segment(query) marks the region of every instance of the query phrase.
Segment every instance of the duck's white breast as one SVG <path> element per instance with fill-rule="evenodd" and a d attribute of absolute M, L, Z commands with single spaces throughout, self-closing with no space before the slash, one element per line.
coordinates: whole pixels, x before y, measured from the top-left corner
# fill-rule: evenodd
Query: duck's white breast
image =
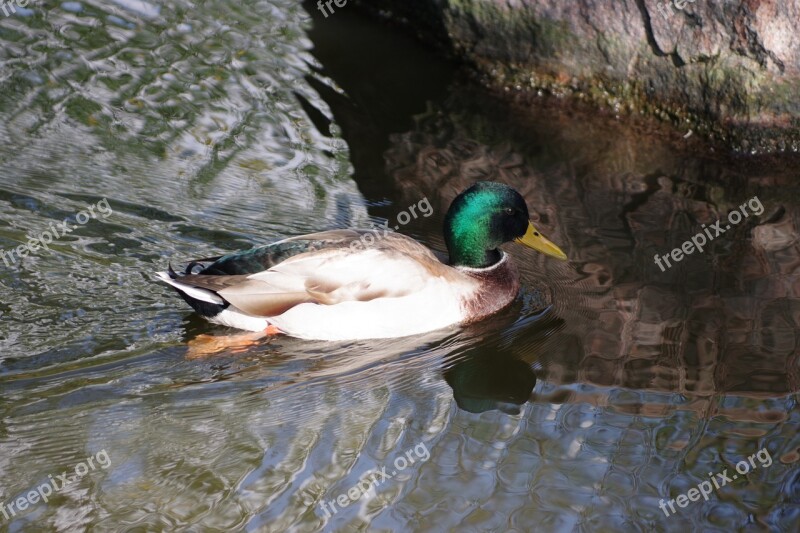
<path fill-rule="evenodd" d="M 430 280 L 425 288 L 406 296 L 387 298 L 378 298 L 367 301 L 348 301 L 332 305 L 322 305 L 310 303 L 298 305 L 279 316 L 272 317 L 268 320 L 286 334 L 302 338 L 325 340 L 348 340 L 401 337 L 427 332 L 464 322 L 465 314 L 462 302 L 466 293 L 475 288 L 471 285 L 453 284 L 439 278 Z"/>

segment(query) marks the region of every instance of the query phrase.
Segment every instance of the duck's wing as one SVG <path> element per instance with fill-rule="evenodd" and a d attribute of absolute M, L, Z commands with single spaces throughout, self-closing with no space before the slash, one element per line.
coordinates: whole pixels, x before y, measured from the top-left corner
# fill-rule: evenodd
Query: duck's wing
<path fill-rule="evenodd" d="M 313 303 L 331 305 L 347 301 L 368 301 L 378 298 L 391 298 L 405 296 L 424 289 L 431 283 L 451 282 L 461 279 L 463 275 L 438 261 L 431 251 L 407 236 L 392 233 L 373 235 L 373 240 L 363 239 L 362 233 L 350 229 L 301 237 L 297 239 L 327 245 L 319 250 L 306 246 L 307 251 L 293 255 L 265 270 L 252 274 L 224 275 L 194 274 L 173 278 L 170 283 L 180 290 L 184 287 L 203 290 L 249 314 L 257 316 L 276 316 L 301 303 Z"/>
<path fill-rule="evenodd" d="M 348 246 L 351 241 L 359 239 L 367 230 L 340 229 L 321 232 L 289 238 L 273 243 L 243 251 L 233 253 L 218 257 L 192 260 L 187 268 L 186 274 L 191 274 L 196 264 L 204 267 L 198 274 L 223 276 L 254 274 L 268 269 L 294 256 L 311 251 Z"/>

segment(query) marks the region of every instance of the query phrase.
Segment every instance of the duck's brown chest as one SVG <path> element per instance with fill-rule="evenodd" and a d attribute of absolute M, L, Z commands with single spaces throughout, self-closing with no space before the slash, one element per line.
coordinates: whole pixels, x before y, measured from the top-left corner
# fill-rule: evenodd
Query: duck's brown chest
<path fill-rule="evenodd" d="M 479 283 L 479 290 L 469 297 L 465 298 L 463 304 L 467 323 L 475 321 L 497 312 L 512 302 L 517 295 L 520 287 L 518 271 L 507 255 L 497 266 L 489 269 L 470 271 L 466 274 Z"/>

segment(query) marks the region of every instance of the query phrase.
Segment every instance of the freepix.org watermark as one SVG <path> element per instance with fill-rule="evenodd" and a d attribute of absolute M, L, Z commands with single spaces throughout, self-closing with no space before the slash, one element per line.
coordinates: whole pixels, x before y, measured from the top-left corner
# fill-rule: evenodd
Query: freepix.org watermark
<path fill-rule="evenodd" d="M 329 15 L 328 10 L 332 15 L 335 11 L 331 4 L 334 4 L 340 8 L 344 7 L 347 3 L 348 0 L 319 0 L 317 6 L 321 13 L 322 13 L 327 19 Z M 327 10 L 325 9 L 327 6 Z"/>
<path fill-rule="evenodd" d="M 426 218 L 432 215 L 433 209 L 426 196 L 416 204 L 409 207 L 407 211 L 401 211 L 397 216 L 397 224 L 393 226 L 392 230 L 398 230 L 400 226 L 408 224 L 411 220 L 418 218 L 417 210 L 418 208 L 421 215 Z M 383 238 L 390 232 L 388 219 L 382 226 L 375 225 L 370 233 L 364 233 L 358 241 L 353 241 L 350 245 L 351 250 L 355 251 L 360 248 L 365 248 L 374 244 L 379 240 Z M 382 229 L 383 233 L 378 232 Z"/>
<path fill-rule="evenodd" d="M 70 475 L 68 470 L 55 477 L 51 474 L 48 476 L 49 480 L 35 489 L 7 503 L 0 504 L 0 513 L 8 520 L 12 517 L 16 516 L 17 512 L 21 512 L 41 501 L 47 502 L 52 495 L 62 490 L 67 486 L 79 480 L 91 471 L 99 467 L 106 470 L 111 464 L 111 460 L 104 448 L 93 456 L 87 457 L 83 462 L 76 464 L 73 470 L 74 474 Z"/>
<path fill-rule="evenodd" d="M 423 463 L 430 458 L 430 452 L 424 443 L 420 443 L 396 458 L 393 463 L 394 470 L 387 474 L 387 466 L 383 466 L 379 472 L 371 472 L 364 476 L 357 484 L 335 498 L 327 502 L 323 499 L 320 505 L 327 519 L 338 512 L 337 505 L 342 508 L 346 507 L 371 491 L 374 496 L 374 488 L 415 463 L 415 457 Z"/>
<path fill-rule="evenodd" d="M 6 17 L 10 16 L 12 13 L 16 13 L 16 5 L 22 8 L 26 8 L 30 2 L 30 0 L 18 0 L 10 1 L 0 0 L 0 9 Z"/>
<path fill-rule="evenodd" d="M 49 246 L 54 240 L 59 239 L 72 232 L 74 228 L 70 226 L 69 220 L 67 219 L 59 223 L 51 223 L 48 229 L 36 236 L 28 236 L 28 242 L 17 247 L 9 251 L 0 250 L 0 257 L 8 268 L 19 259 L 27 256 L 30 252 L 34 252 L 40 248 L 49 250 Z M 91 205 L 85 210 L 81 211 L 76 215 L 75 219 L 78 224 L 83 225 L 87 223 L 92 219 L 96 219 L 100 214 L 104 220 L 113 213 L 105 197 L 95 205 Z"/>
<path fill-rule="evenodd" d="M 697 484 L 694 488 L 688 490 L 686 494 L 680 494 L 674 499 L 666 501 L 663 499 L 660 500 L 659 507 L 668 518 L 676 513 L 675 504 L 677 503 L 678 507 L 683 508 L 687 507 L 689 503 L 699 501 L 701 496 L 707 501 L 713 490 L 718 490 L 730 483 L 738 479 L 740 475 L 744 475 L 758 467 L 753 459 L 757 459 L 761 467 L 766 468 L 772 465 L 773 461 L 767 449 L 763 448 L 754 454 L 736 464 L 735 468 L 738 474 L 728 475 L 728 468 L 721 473 L 714 474 L 709 472 L 710 479 Z M 666 509 L 668 505 L 670 512 Z"/>
<path fill-rule="evenodd" d="M 758 197 L 753 197 L 752 199 L 740 205 L 738 209 L 731 211 L 728 216 L 728 223 L 723 229 L 721 220 L 716 221 L 715 223 L 707 227 L 705 223 L 702 226 L 703 230 L 690 239 L 686 241 L 678 248 L 673 249 L 670 253 L 659 256 L 659 254 L 655 254 L 654 262 L 663 272 L 672 267 L 671 259 L 676 263 L 682 261 L 686 255 L 690 255 L 695 251 L 702 253 L 706 245 L 728 230 L 734 225 L 738 224 L 745 218 L 749 217 L 748 209 L 756 216 L 763 214 L 764 208 Z M 662 260 L 666 265 L 666 269 L 662 263 Z"/>
<path fill-rule="evenodd" d="M 683 10 L 688 4 L 693 3 L 697 0 L 666 0 L 666 1 L 658 3 L 656 7 L 661 14 L 663 18 L 668 19 L 673 13 L 672 8 L 675 8 L 679 10 Z"/>

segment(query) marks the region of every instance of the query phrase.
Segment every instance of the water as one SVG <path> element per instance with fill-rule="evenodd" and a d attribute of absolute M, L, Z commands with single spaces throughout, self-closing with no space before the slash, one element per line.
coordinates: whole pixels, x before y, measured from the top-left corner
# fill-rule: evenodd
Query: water
<path fill-rule="evenodd" d="M 0 268 L 0 498 L 6 505 L 93 456 L 96 465 L 48 499 L 0 522 L 7 531 L 335 531 L 687 531 L 797 531 L 800 521 L 798 324 L 800 320 L 797 162 L 728 160 L 704 148 L 603 118 L 563 110 L 553 101 L 503 105 L 412 41 L 343 7 L 325 20 L 314 7 L 285 0 L 161 4 L 142 1 L 52 3 L 34 0 L 20 14 L 0 20 L 0 249 L 7 252 L 67 218 L 73 232 Z M 435 214 L 413 220 L 400 230 L 441 251 L 441 219 L 454 194 L 476 179 L 503 180 L 523 192 L 543 231 L 570 255 L 569 265 L 509 245 L 525 285 L 514 305 L 482 323 L 410 339 L 333 343 L 277 338 L 213 356 L 198 348 L 197 335 L 227 333 L 195 317 L 167 288 L 154 283 L 150 272 L 181 261 L 326 228 L 379 224 L 427 197 Z M 664 273 L 652 261 L 754 196 L 765 208 Z M 746 459 L 765 447 L 773 463 L 754 460 L 747 474 L 667 517 L 658 506 Z M 397 473 L 346 507 L 329 503 L 381 468 Z M 98 216 L 80 225 L 77 216 L 92 205 Z M 98 212 L 104 198 L 112 214 Z"/>

